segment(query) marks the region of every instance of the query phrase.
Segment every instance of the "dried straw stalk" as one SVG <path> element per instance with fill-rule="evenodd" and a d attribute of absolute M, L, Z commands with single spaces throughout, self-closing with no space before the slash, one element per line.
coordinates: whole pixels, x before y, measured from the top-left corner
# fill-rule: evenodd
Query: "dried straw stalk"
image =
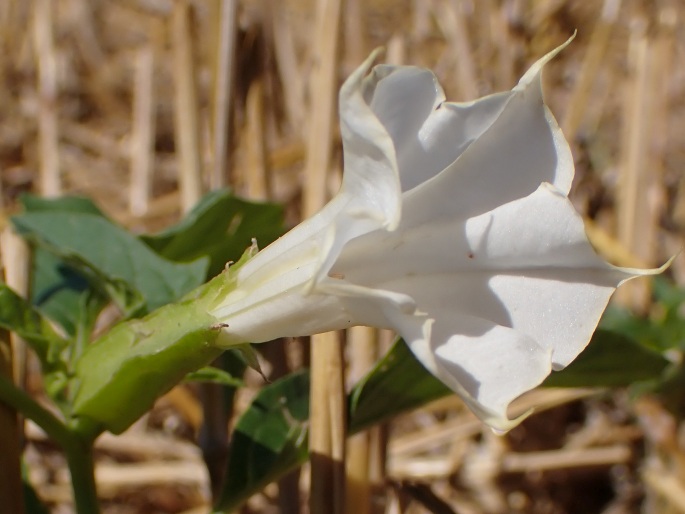
<path fill-rule="evenodd" d="M 345 453 L 345 404 L 343 352 L 339 333 L 326 333 L 312 337 L 311 350 L 310 442 L 311 470 L 310 513 L 315 514 L 343 514 L 345 491 L 344 469 Z M 327 201 L 327 180 L 332 150 L 335 99 L 337 95 L 338 42 L 339 38 L 342 0 L 318 0 L 315 39 L 312 45 L 314 52 L 312 58 L 314 66 L 311 84 L 312 93 L 305 170 L 305 182 L 303 194 L 303 214 L 306 218 L 318 211 Z"/>

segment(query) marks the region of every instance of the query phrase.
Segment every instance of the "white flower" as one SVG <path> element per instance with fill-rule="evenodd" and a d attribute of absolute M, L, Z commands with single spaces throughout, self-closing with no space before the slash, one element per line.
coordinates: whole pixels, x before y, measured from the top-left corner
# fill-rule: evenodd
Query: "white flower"
<path fill-rule="evenodd" d="M 235 288 L 211 314 L 228 325 L 219 339 L 222 345 L 265 341 L 279 337 L 302 335 L 359 325 L 391 328 L 401 335 L 424 366 L 461 396 L 480 418 L 497 430 L 508 430 L 520 420 L 508 420 L 507 407 L 514 398 L 540 384 L 552 369 L 559 370 L 571 362 L 587 344 L 613 291 L 622 281 L 646 272 L 613 267 L 597 256 L 587 240 L 582 221 L 567 197 L 575 171 L 570 149 L 551 113 L 543 103 L 540 76 L 543 65 L 562 49 L 558 48 L 533 65 L 513 90 L 466 103 L 448 103 L 432 72 L 414 67 L 376 66 L 367 77 L 373 55 L 346 81 L 339 95 L 345 169 L 341 191 L 323 210 L 255 256 L 237 271 Z"/>

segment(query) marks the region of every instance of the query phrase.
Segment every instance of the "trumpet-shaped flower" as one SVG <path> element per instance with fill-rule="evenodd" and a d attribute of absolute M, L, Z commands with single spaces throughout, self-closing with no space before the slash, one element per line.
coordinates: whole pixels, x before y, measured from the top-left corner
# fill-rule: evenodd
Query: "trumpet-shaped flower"
<path fill-rule="evenodd" d="M 322 210 L 237 269 L 235 287 L 211 312 L 226 325 L 217 341 L 222 345 L 264 341 L 278 337 L 309 334 L 358 325 L 391 328 L 401 335 L 424 366 L 462 397 L 479 417 L 495 429 L 508 430 L 518 421 L 507 418 L 507 407 L 514 398 L 540 384 L 550 372 L 567 366 L 587 344 L 613 291 L 621 282 L 644 272 L 613 267 L 595 254 L 586 237 L 583 222 L 567 197 L 575 171 L 570 149 L 550 111 L 543 102 L 540 77 L 543 66 L 560 48 L 535 63 L 513 90 L 466 103 L 448 103 L 433 73 L 416 67 L 377 66 L 369 73 L 373 55 L 343 84 L 339 100 L 344 156 L 344 177 L 339 194 Z"/>

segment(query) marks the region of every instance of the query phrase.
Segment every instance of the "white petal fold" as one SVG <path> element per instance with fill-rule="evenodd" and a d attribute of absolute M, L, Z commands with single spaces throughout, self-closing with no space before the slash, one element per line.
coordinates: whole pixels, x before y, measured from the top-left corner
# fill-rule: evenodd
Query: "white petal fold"
<path fill-rule="evenodd" d="M 221 301 L 214 314 L 229 325 L 222 339 L 224 344 L 261 341 L 359 325 L 393 328 L 402 336 L 425 367 L 460 395 L 480 418 L 497 430 L 508 430 L 520 420 L 510 420 L 506 410 L 513 399 L 540 384 L 548 374 L 569 364 L 586 346 L 613 291 L 623 280 L 660 270 L 630 270 L 613 267 L 595 254 L 585 234 L 582 220 L 567 197 L 575 171 L 570 149 L 550 111 L 544 105 L 540 76 L 544 65 L 562 46 L 535 63 L 513 90 L 467 103 L 449 103 L 432 72 L 414 67 L 378 66 L 369 72 L 375 53 L 345 82 L 339 97 L 345 171 L 341 191 L 319 214 L 304 222 L 239 269 L 235 290 Z"/>

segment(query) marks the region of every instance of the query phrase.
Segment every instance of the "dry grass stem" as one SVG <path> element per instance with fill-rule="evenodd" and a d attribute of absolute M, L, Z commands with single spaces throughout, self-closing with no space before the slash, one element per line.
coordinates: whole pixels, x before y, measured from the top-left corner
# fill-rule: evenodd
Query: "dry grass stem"
<path fill-rule="evenodd" d="M 282 2 L 278 0 L 269 0 L 269 17 L 273 34 L 277 68 L 284 93 L 284 102 L 288 120 L 291 128 L 299 131 L 305 121 L 304 113 L 306 113 L 304 95 L 305 90 L 302 69 L 298 63 L 297 52 L 295 45 L 294 27 L 285 19 L 285 9 Z"/>
<path fill-rule="evenodd" d="M 148 213 L 155 153 L 154 146 L 155 122 L 155 99 L 153 83 L 154 69 L 154 50 L 150 45 L 138 50 L 136 57 L 133 111 L 133 124 L 131 142 L 131 175 L 129 201 L 129 209 L 134 216 L 141 216 Z"/>
<path fill-rule="evenodd" d="M 437 0 L 434 16 L 437 22 L 449 43 L 445 57 L 455 69 L 456 77 L 459 88 L 459 101 L 465 101 L 472 100 L 478 97 L 478 89 L 474 59 L 474 54 L 470 42 L 468 26 L 464 12 L 464 2 L 460 1 L 456 2 L 445 0 Z"/>
<path fill-rule="evenodd" d="M 583 60 L 583 63 L 572 94 L 568 102 L 562 125 L 565 134 L 569 141 L 575 140 L 584 116 L 587 112 L 588 102 L 605 56 L 611 33 L 618 17 L 621 0 L 605 0 L 600 15 L 595 26 Z"/>
<path fill-rule="evenodd" d="M 53 10 L 54 6 L 52 0 L 34 0 L 34 20 L 33 24 L 35 49 L 37 62 L 38 74 L 39 109 L 38 113 L 40 150 L 40 191 L 43 196 L 53 197 L 62 194 L 62 184 L 60 173 L 57 102 L 58 89 L 56 56 L 53 39 Z"/>
<path fill-rule="evenodd" d="M 372 505 L 370 472 L 371 473 L 371 433 L 366 431 L 350 437 L 347 443 L 346 468 L 347 493 L 346 514 L 370 514 Z M 367 327 L 353 327 L 347 331 L 348 369 L 348 382 L 353 385 L 361 380 L 377 360 L 377 350 L 378 330 Z"/>
<path fill-rule="evenodd" d="M 227 174 L 231 171 L 230 158 L 231 124 L 232 105 L 235 101 L 235 90 L 234 77 L 237 30 L 238 0 L 214 0 L 218 5 L 216 44 L 216 59 L 214 63 L 214 89 L 212 111 L 212 166 L 210 176 L 210 189 L 225 187 Z"/>
<path fill-rule="evenodd" d="M 2 445 L 2 451 L 0 451 L 0 470 L 2 470 L 2 480 L 0 480 L 0 501 L 4 512 L 16 514 L 24 514 L 24 508 L 23 495 L 16 493 L 22 490 L 21 460 L 23 435 L 18 415 L 15 410 L 0 402 L 0 441 Z M 5 379 L 16 383 L 13 376 L 13 369 L 14 365 L 11 339 L 8 331 L 0 328 L 0 376 Z"/>
<path fill-rule="evenodd" d="M 621 173 L 617 201 L 618 237 L 619 241 L 644 261 L 652 264 L 655 256 L 657 212 L 652 197 L 655 191 L 656 176 L 652 157 L 653 129 L 655 117 L 652 91 L 655 84 L 654 79 L 653 43 L 650 36 L 646 34 L 646 20 L 637 19 L 631 37 L 629 58 L 632 74 L 628 82 L 625 97 L 625 126 L 622 140 L 624 160 L 621 164 Z M 647 308 L 650 298 L 649 288 L 646 281 L 632 282 L 617 292 L 617 299 L 624 299 L 644 312 Z"/>
<path fill-rule="evenodd" d="M 311 344 L 310 447 L 311 461 L 310 498 L 310 513 L 315 514 L 341 514 L 344 510 L 345 488 L 345 410 L 344 367 L 342 355 L 342 342 L 338 333 L 328 333 L 311 337 Z M 313 68 L 310 84 L 311 100 L 304 173 L 303 200 L 303 213 L 306 218 L 318 211 L 328 200 L 328 182 L 333 143 L 334 108 L 338 85 L 338 44 L 340 31 L 342 0 L 318 0 L 312 60 Z"/>
<path fill-rule="evenodd" d="M 267 144 L 265 140 L 266 133 L 264 116 L 263 85 L 261 80 L 257 79 L 250 86 L 247 97 L 246 114 L 246 127 L 244 141 L 245 151 L 247 155 L 247 161 L 244 193 L 247 198 L 264 201 L 270 198 L 268 182 L 269 172 L 267 167 L 269 163 L 267 152 Z"/>
<path fill-rule="evenodd" d="M 200 138 L 200 129 L 194 48 L 192 29 L 192 16 L 191 7 L 188 0 L 178 0 L 174 5 L 171 28 L 174 47 L 175 119 L 175 129 L 178 160 L 179 187 L 181 195 L 182 211 L 187 212 L 198 202 L 202 194 L 202 157 Z"/>

